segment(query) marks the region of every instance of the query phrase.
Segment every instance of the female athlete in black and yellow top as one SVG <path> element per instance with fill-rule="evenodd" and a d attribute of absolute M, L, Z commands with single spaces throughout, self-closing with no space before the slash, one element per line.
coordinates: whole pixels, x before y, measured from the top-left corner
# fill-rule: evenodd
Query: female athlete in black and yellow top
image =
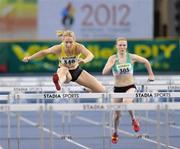
<path fill-rule="evenodd" d="M 133 74 L 133 65 L 135 62 L 144 63 L 148 71 L 149 76 L 149 80 L 154 80 L 154 75 L 152 71 L 151 66 L 148 60 L 147 59 L 137 55 L 128 53 L 127 48 L 127 39 L 125 38 L 118 38 L 116 42 L 117 54 L 110 56 L 103 70 L 103 74 L 107 74 L 112 70 L 114 78 L 114 92 L 124 92 L 131 93 L 135 92 L 136 89 Z M 119 120 L 120 116 L 121 116 L 120 111 L 115 111 L 114 116 L 114 132 L 112 136 L 112 143 L 117 143 L 118 139 L 117 129 L 119 124 Z M 139 123 L 135 117 L 133 111 L 129 111 L 130 116 L 131 116 L 133 128 L 135 132 L 138 132 L 140 129 Z M 125 98 L 123 99 L 114 99 L 111 101 L 115 103 L 122 102 L 129 103 L 133 102 L 133 99 Z"/>
<path fill-rule="evenodd" d="M 81 69 L 82 68 L 78 65 L 81 64 L 87 63 L 92 60 L 94 56 L 93 55 L 86 47 L 79 43 L 75 42 L 75 37 L 74 32 L 67 30 L 69 31 L 63 31 L 62 35 L 61 37 L 61 33 L 59 34 L 60 40 L 62 43 L 58 45 L 53 46 L 47 49 L 45 49 L 36 53 L 31 56 L 28 56 L 24 57 L 23 62 L 27 62 L 34 59 L 45 56 L 49 54 L 54 54 L 58 56 L 60 61 L 59 63 L 59 67 L 57 71 L 58 72 L 53 75 L 53 81 L 55 85 L 57 90 L 61 90 L 63 83 L 67 83 L 71 81 L 77 82 L 79 84 L 91 89 L 92 92 L 105 92 L 105 87 L 93 76 L 86 71 Z M 84 56 L 84 59 L 80 58 L 80 54 Z"/>

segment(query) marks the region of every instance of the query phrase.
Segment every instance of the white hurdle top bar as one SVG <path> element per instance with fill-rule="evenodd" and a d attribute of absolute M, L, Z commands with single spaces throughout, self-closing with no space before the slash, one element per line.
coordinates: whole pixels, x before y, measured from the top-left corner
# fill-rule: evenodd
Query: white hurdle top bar
<path fill-rule="evenodd" d="M 122 103 L 94 103 L 68 104 L 0 104 L 0 112 L 7 112 L 14 111 L 12 112 L 21 111 L 28 111 L 26 112 L 38 111 L 42 110 L 43 111 L 51 111 L 49 110 L 58 111 L 107 111 L 122 110 L 120 111 L 134 110 L 138 111 L 143 110 L 158 110 L 156 109 L 163 110 L 180 110 L 180 103 L 173 103 L 168 102 L 164 103 L 132 103 L 128 104 Z"/>
<path fill-rule="evenodd" d="M 115 98 L 176 98 L 180 98 L 180 92 L 137 92 L 135 93 L 36 93 L 21 93 L 5 95 L 0 95 L 0 100 L 4 100 L 17 99 L 19 100 L 24 99 L 26 100 L 31 99 L 45 99 L 43 100 L 50 99 L 84 99 L 95 98 L 95 99 L 99 98 L 103 99 L 102 98 L 106 97 L 110 99 Z"/>
<path fill-rule="evenodd" d="M 0 92 L 56 92 L 56 90 L 54 86 L 33 86 L 35 87 L 31 86 L 17 86 L 11 87 L 5 86 L 1 86 L 0 88 Z M 162 85 L 158 84 L 157 85 L 151 84 L 147 84 L 149 85 L 136 85 L 138 91 L 139 90 L 143 89 L 146 90 L 154 90 L 152 91 L 159 90 L 180 90 L 180 84 L 178 85 L 174 84 L 164 85 L 166 84 Z M 67 88 L 66 89 L 70 90 L 71 91 L 82 91 L 83 89 L 83 87 L 75 85 L 69 85 L 65 87 Z M 109 86 L 107 84 L 107 87 L 110 87 L 113 89 L 113 85 L 109 85 Z"/>
<path fill-rule="evenodd" d="M 54 85 L 52 81 L 47 81 L 43 82 L 45 81 L 39 82 L 41 81 L 32 82 L 34 81 L 30 82 L 32 81 L 24 82 L 20 81 L 18 82 L 14 82 L 10 81 L 8 82 L 4 81 L 6 82 L 1 81 L 0 84 L 0 86 L 6 86 L 8 87 L 17 86 L 21 87 L 26 86 L 36 87 L 37 86 L 46 86 L 53 87 Z M 175 80 L 171 81 L 167 80 L 157 80 L 150 82 L 149 82 L 146 80 L 142 80 L 138 81 L 135 81 L 135 84 L 138 85 L 150 85 L 148 84 L 153 85 L 180 85 L 180 80 Z M 113 80 L 107 81 L 109 80 L 105 80 L 103 81 L 99 81 L 106 86 L 107 85 L 112 85 L 112 86 L 114 85 L 114 81 Z M 71 83 L 64 86 L 76 86 L 78 85 L 73 83 L 73 82 L 69 82 Z"/>

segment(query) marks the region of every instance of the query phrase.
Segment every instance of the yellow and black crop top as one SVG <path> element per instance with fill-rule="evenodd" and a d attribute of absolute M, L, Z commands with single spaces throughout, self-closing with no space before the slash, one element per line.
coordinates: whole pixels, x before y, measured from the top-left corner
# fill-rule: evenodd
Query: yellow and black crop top
<path fill-rule="evenodd" d="M 61 52 L 59 56 L 60 64 L 72 65 L 73 64 L 77 62 L 81 54 L 80 55 L 77 51 L 77 44 L 79 44 L 75 42 L 73 45 L 72 50 L 71 48 L 72 52 L 70 55 L 67 55 L 65 51 L 66 51 L 66 48 L 63 42 L 60 44 L 61 48 Z"/>

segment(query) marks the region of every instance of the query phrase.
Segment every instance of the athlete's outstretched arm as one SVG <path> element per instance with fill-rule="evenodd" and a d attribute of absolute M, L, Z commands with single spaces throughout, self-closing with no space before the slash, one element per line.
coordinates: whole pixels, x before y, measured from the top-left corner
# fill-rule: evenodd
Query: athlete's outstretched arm
<path fill-rule="evenodd" d="M 110 56 L 102 72 L 103 75 L 108 74 L 111 70 L 115 62 L 115 55 L 111 55 L 113 56 Z"/>
<path fill-rule="evenodd" d="M 94 57 L 94 56 L 86 47 L 81 44 L 79 44 L 78 47 L 79 53 L 80 53 L 84 56 L 86 57 L 84 59 L 80 59 L 79 64 L 87 63 L 91 61 Z"/>
<path fill-rule="evenodd" d="M 149 76 L 149 80 L 154 80 L 154 76 L 151 66 L 150 62 L 145 58 L 137 55 L 136 54 L 132 54 L 132 60 L 142 63 L 144 63 L 148 72 Z"/>
<path fill-rule="evenodd" d="M 54 45 L 56 46 L 53 46 L 47 49 L 42 50 L 30 56 L 25 56 L 22 61 L 25 62 L 27 62 L 34 59 L 38 58 L 43 57 L 49 54 L 56 54 L 60 53 L 60 50 L 59 45 Z"/>

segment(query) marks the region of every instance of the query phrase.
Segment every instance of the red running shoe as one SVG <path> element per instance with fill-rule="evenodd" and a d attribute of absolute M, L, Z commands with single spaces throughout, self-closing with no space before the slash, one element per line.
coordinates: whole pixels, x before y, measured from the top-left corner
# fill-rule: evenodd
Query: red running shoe
<path fill-rule="evenodd" d="M 60 90 L 61 88 L 58 82 L 59 80 L 58 74 L 56 73 L 54 74 L 53 75 L 53 81 L 57 90 Z"/>
<path fill-rule="evenodd" d="M 117 132 L 113 133 L 112 138 L 112 142 L 113 144 L 117 144 L 117 143 L 119 139 L 117 133 L 115 133 Z"/>
<path fill-rule="evenodd" d="M 132 121 L 132 125 L 135 132 L 141 131 L 140 130 L 140 126 L 138 120 L 134 119 Z"/>

